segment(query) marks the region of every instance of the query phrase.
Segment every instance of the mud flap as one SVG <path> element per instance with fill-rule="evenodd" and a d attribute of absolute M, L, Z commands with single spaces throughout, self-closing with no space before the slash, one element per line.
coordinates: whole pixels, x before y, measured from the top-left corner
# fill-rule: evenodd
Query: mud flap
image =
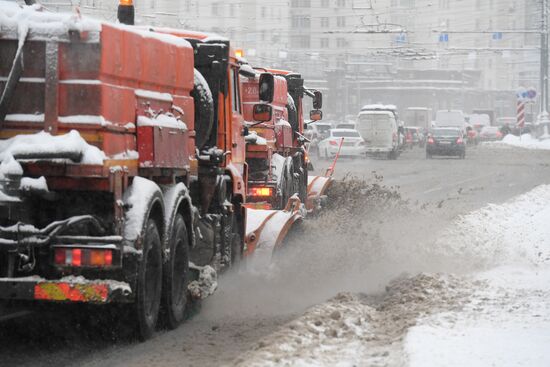
<path fill-rule="evenodd" d="M 302 220 L 305 215 L 302 204 L 297 195 L 293 195 L 289 200 L 284 210 L 269 210 L 246 208 L 246 225 L 245 248 L 244 255 L 247 260 L 247 265 L 255 269 L 267 269 L 271 263 L 274 252 L 282 245 L 285 238 L 292 227 L 296 222 Z"/>

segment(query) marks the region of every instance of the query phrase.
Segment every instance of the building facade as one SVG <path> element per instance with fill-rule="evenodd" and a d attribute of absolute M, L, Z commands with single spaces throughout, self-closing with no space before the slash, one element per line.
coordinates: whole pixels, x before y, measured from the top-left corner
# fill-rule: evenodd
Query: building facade
<path fill-rule="evenodd" d="M 308 81 L 308 86 L 323 90 L 326 95 L 326 111 L 336 116 L 354 114 L 362 104 L 374 102 L 392 103 L 404 107 L 416 106 L 463 109 L 466 113 L 475 108 L 494 108 L 498 115 L 514 115 L 515 91 L 520 87 L 539 89 L 539 75 L 541 12 L 542 0 L 294 0 L 271 1 L 247 0 L 134 0 L 137 23 L 173 27 L 212 32 L 228 37 L 234 46 L 243 49 L 247 59 L 255 65 L 287 68 L 301 72 Z M 82 12 L 111 21 L 115 21 L 117 2 L 112 0 L 73 0 L 64 2 L 60 0 L 42 0 L 44 4 L 56 10 L 68 10 L 72 4 L 80 6 Z"/>

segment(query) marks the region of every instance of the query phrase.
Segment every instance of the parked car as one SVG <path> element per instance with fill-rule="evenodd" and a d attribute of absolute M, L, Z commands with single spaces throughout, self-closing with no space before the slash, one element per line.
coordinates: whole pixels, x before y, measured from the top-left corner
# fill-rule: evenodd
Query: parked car
<path fill-rule="evenodd" d="M 318 152 L 317 146 L 318 147 L 319 142 L 328 137 L 330 129 L 332 128 L 332 124 L 325 122 L 317 122 L 308 124 L 304 133 L 305 137 L 310 140 L 309 151 L 312 152 Z"/>
<path fill-rule="evenodd" d="M 426 149 L 426 158 L 429 159 L 436 155 L 443 156 L 457 156 L 463 159 L 465 158 L 466 150 L 466 146 L 462 130 L 458 128 L 447 127 L 449 128 L 434 128 L 430 133 L 427 140 Z"/>
<path fill-rule="evenodd" d="M 479 137 L 481 141 L 492 141 L 501 140 L 503 136 L 498 126 L 484 126 L 481 130 L 479 134 Z"/>
<path fill-rule="evenodd" d="M 365 142 L 358 131 L 353 129 L 331 129 L 327 138 L 321 141 L 318 145 L 318 151 L 319 157 L 328 159 L 334 157 L 337 153 L 342 141 L 342 145 L 340 155 L 350 157 L 360 157 L 365 155 Z"/>
<path fill-rule="evenodd" d="M 425 136 L 423 132 L 421 127 L 409 126 L 408 126 L 404 128 L 405 132 L 405 141 L 407 145 L 411 148 L 415 146 L 417 146 L 424 147 L 425 141 Z"/>

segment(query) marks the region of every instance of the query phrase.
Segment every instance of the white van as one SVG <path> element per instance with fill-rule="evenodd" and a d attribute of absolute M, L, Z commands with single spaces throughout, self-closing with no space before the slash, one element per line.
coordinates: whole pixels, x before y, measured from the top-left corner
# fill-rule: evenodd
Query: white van
<path fill-rule="evenodd" d="M 464 113 L 460 110 L 439 110 L 436 114 L 436 127 L 455 127 L 465 131 L 466 123 Z"/>
<path fill-rule="evenodd" d="M 359 113 L 356 128 L 359 132 L 365 141 L 367 155 L 373 155 L 384 156 L 390 159 L 396 159 L 399 154 L 398 125 L 394 112 L 388 111 L 374 111 L 364 110 Z"/>

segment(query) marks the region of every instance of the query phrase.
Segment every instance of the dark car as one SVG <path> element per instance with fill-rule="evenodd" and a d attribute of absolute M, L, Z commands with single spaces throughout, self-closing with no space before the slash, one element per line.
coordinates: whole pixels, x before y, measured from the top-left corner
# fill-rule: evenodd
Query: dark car
<path fill-rule="evenodd" d="M 462 130 L 458 128 L 435 128 L 430 132 L 426 146 L 426 158 L 431 159 L 433 155 L 450 156 L 457 156 L 463 159 L 465 158 L 466 148 Z"/>

